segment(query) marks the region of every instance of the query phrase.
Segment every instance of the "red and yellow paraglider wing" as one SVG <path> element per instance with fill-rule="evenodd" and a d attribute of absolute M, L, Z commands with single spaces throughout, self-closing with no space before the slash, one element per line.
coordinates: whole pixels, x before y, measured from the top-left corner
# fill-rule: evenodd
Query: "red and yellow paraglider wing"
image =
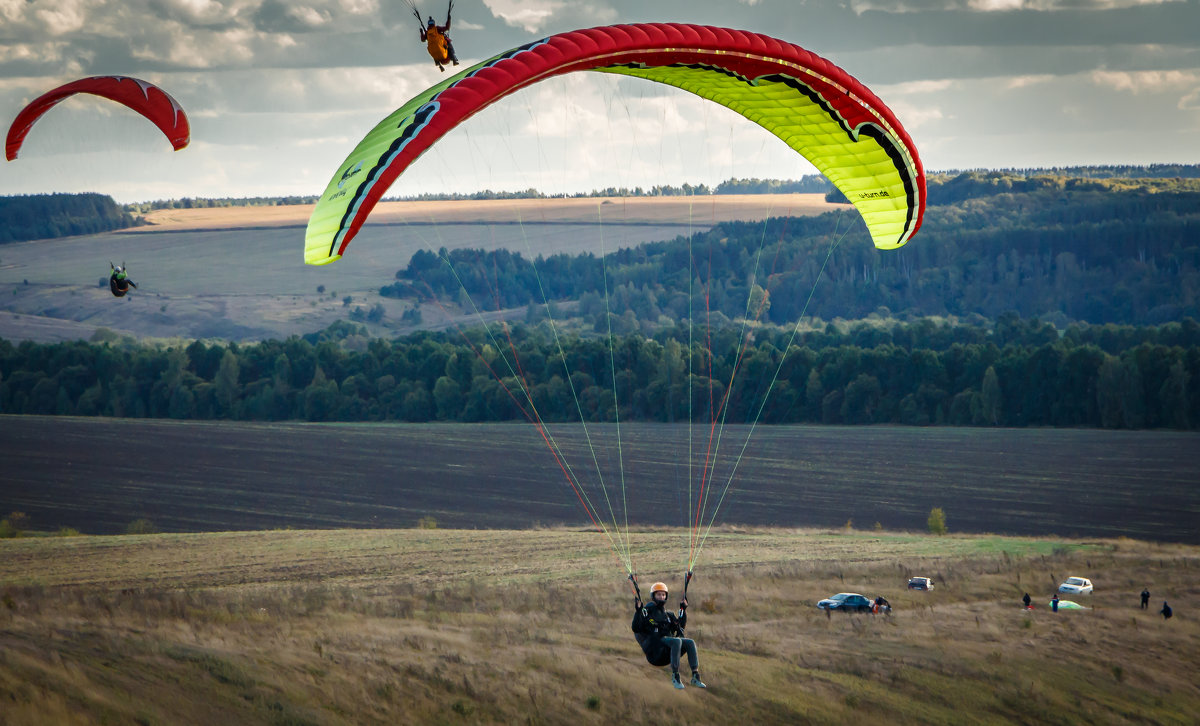
<path fill-rule="evenodd" d="M 76 94 L 83 93 L 99 96 L 124 105 L 142 115 L 156 125 L 168 139 L 176 151 L 187 146 L 190 140 L 190 125 L 185 112 L 175 99 L 154 84 L 135 78 L 123 76 L 101 76 L 80 79 L 51 90 L 28 104 L 16 117 L 9 129 L 6 138 L 6 158 L 10 161 L 15 160 L 29 131 L 42 116 L 60 102 Z"/>
<path fill-rule="evenodd" d="M 902 245 L 919 229 L 925 205 L 924 171 L 914 145 L 890 110 L 861 83 L 828 61 L 797 46 L 756 33 L 701 26 L 673 24 L 638 24 L 595 28 L 560 34 L 523 46 L 476 65 L 411 100 L 376 126 L 341 165 L 315 207 L 306 232 L 305 262 L 322 265 L 338 259 L 389 185 L 420 155 L 452 128 L 495 101 L 545 78 L 583 70 L 625 74 L 672 85 L 728 107 L 769 130 L 824 173 L 861 212 L 877 248 L 893 248 Z"/>

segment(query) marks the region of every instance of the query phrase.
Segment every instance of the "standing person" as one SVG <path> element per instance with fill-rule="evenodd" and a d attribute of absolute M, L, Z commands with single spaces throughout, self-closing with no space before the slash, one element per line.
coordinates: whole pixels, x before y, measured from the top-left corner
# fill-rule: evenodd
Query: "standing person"
<path fill-rule="evenodd" d="M 1162 609 L 1160 610 L 1160 614 L 1162 614 L 1165 620 L 1171 618 L 1173 614 L 1172 608 L 1168 605 L 1167 601 L 1164 600 Z"/>
<path fill-rule="evenodd" d="M 1150 597 L 1150 592 L 1145 587 L 1141 593 L 1141 609 L 1145 610 L 1148 609 L 1148 604 Z"/>
<path fill-rule="evenodd" d="M 665 583 L 655 582 L 651 587 L 651 602 L 644 604 L 638 603 L 631 626 L 633 632 L 649 663 L 656 666 L 672 665 L 672 685 L 677 689 L 684 689 L 679 673 L 681 652 L 685 650 L 692 673 L 690 684 L 695 687 L 706 688 L 700 677 L 697 650 L 693 640 L 685 636 L 687 598 L 681 600 L 678 615 L 672 614 L 665 607 L 668 597 L 668 589 Z"/>
<path fill-rule="evenodd" d="M 1057 613 L 1059 604 L 1059 598 L 1056 592 L 1051 602 L 1052 613 L 1053 612 Z"/>
<path fill-rule="evenodd" d="M 1025 609 L 1031 609 L 1031 596 L 1026 592 L 1022 599 Z"/>

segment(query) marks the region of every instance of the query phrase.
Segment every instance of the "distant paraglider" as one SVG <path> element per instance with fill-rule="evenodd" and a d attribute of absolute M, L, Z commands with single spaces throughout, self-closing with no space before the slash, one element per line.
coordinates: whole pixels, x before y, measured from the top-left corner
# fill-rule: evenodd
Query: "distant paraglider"
<path fill-rule="evenodd" d="M 60 102 L 76 94 L 85 93 L 102 97 L 124 105 L 145 117 L 157 126 L 168 139 L 176 151 L 187 146 L 190 140 L 190 125 L 186 114 L 178 102 L 159 87 L 146 81 L 126 76 L 96 76 L 71 82 L 49 91 L 28 104 L 17 116 L 8 131 L 6 139 L 6 158 L 10 161 L 15 160 L 28 133 L 35 123 L 48 111 Z"/>
<path fill-rule="evenodd" d="M 114 266 L 110 260 L 111 275 L 110 273 L 109 284 L 111 293 L 116 297 L 123 297 L 129 292 L 130 288 L 137 289 L 137 285 L 129 278 L 124 263 L 120 266 Z"/>
<path fill-rule="evenodd" d="M 449 1 L 445 24 L 441 26 L 437 25 L 433 17 L 429 15 L 427 23 L 420 27 L 420 40 L 426 43 L 428 52 L 440 71 L 445 71 L 444 66 L 452 63 L 457 66 L 459 62 L 449 35 L 453 0 Z M 420 24 L 422 21 L 421 14 L 414 3 L 410 0 L 409 6 Z"/>

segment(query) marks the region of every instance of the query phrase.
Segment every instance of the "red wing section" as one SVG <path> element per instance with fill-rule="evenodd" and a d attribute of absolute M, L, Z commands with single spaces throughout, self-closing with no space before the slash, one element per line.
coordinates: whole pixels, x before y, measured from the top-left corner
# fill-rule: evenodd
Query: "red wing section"
<path fill-rule="evenodd" d="M 121 104 L 137 112 L 155 124 L 169 140 L 175 150 L 186 148 L 190 139 L 190 125 L 185 112 L 175 99 L 154 84 L 136 78 L 121 76 L 98 76 L 73 81 L 48 92 L 33 101 L 20 112 L 9 129 L 6 139 L 6 157 L 10 162 L 16 158 L 29 131 L 44 114 L 60 102 L 76 94 L 85 93 L 102 97 Z"/>

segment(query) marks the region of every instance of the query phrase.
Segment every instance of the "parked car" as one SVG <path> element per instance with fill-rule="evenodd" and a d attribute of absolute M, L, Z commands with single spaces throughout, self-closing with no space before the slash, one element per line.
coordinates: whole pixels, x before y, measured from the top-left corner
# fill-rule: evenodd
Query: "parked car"
<path fill-rule="evenodd" d="M 871 612 L 873 601 L 860 594 L 854 593 L 839 593 L 816 603 L 818 608 L 830 611 L 835 610 L 851 612 Z"/>
<path fill-rule="evenodd" d="M 1092 594 L 1093 590 L 1093 586 L 1090 580 L 1086 578 L 1076 577 L 1068 577 L 1058 588 L 1058 592 L 1066 594 Z"/>
<path fill-rule="evenodd" d="M 908 580 L 907 588 L 911 590 L 915 590 L 928 591 L 934 589 L 934 584 L 931 578 L 927 577 L 913 577 Z"/>

